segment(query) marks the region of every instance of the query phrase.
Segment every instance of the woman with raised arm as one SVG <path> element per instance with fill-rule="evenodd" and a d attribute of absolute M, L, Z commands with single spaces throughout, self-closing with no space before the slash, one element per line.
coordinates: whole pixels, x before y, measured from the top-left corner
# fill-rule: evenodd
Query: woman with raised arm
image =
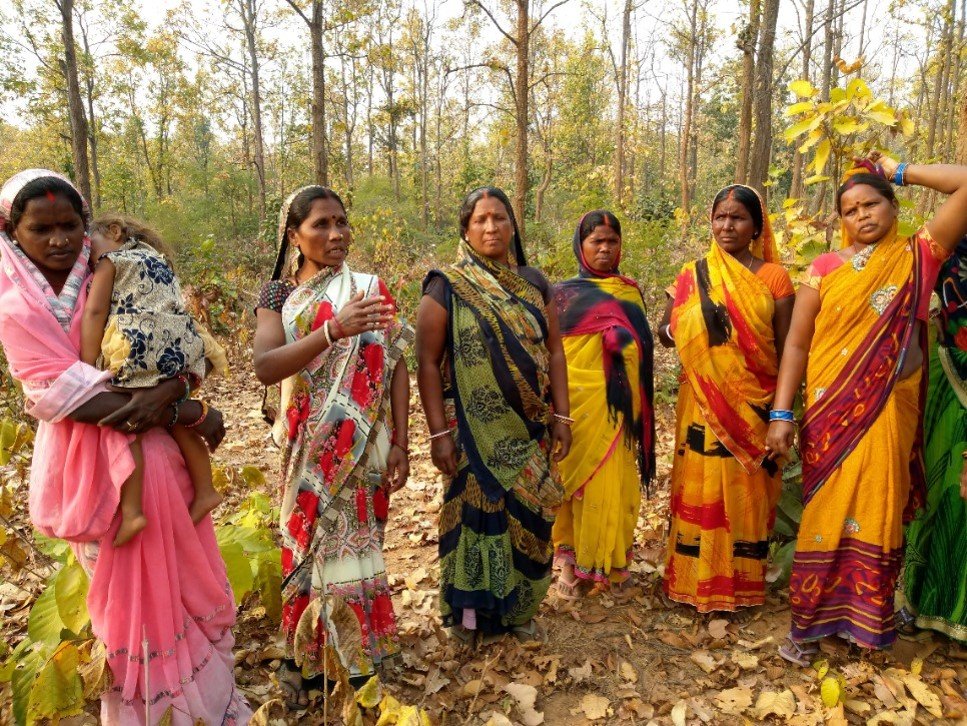
<path fill-rule="evenodd" d="M 274 272 L 258 298 L 254 358 L 255 374 L 267 387 L 282 383 L 282 398 L 276 429 L 282 448 L 282 629 L 286 639 L 287 658 L 279 678 L 289 707 L 298 710 L 308 706 L 308 685 L 327 688 L 321 677 L 329 663 L 337 658 L 357 688 L 372 676 L 381 662 L 399 652 L 396 623 L 381 549 L 390 495 L 404 485 L 408 476 L 408 417 L 409 383 L 403 352 L 412 340 L 412 329 L 399 320 L 389 290 L 377 276 L 351 271 L 346 262 L 352 243 L 352 233 L 344 203 L 333 190 L 315 184 L 294 191 L 281 207 L 278 232 L 279 250 Z"/>
<path fill-rule="evenodd" d="M 778 465 L 767 457 L 768 415 L 793 304 L 793 284 L 778 259 L 767 211 L 757 192 L 748 186 L 730 185 L 716 194 L 711 211 L 712 244 L 704 257 L 686 264 L 668 291 L 669 299 L 659 330 L 659 341 L 677 349 L 683 367 L 677 405 L 676 441 L 672 478 L 671 516 L 663 588 L 669 600 L 689 604 L 702 613 L 715 611 L 730 613 L 764 603 L 768 540 L 781 487 Z"/>
<path fill-rule="evenodd" d="M 922 503 L 923 477 L 921 442 L 925 354 L 925 330 L 930 294 L 941 266 L 967 230 L 967 166 L 903 164 L 875 153 L 857 167 L 836 192 L 836 207 L 841 219 L 842 249 L 818 256 L 809 267 L 799 289 L 779 376 L 768 439 L 773 456 L 784 457 L 792 446 L 796 427 L 792 404 L 805 374 L 805 411 L 800 430 L 804 505 L 790 585 L 792 632 L 779 653 L 789 661 L 808 666 L 822 637 L 837 635 L 866 648 L 886 648 L 895 640 L 894 591 L 902 557 L 902 523 Z M 898 233 L 898 202 L 890 181 L 897 185 L 919 185 L 950 195 L 931 220 L 910 238 Z"/>
<path fill-rule="evenodd" d="M 79 192 L 67 179 L 52 171 L 31 168 L 12 177 L 0 188 L 0 339 L 13 377 L 23 385 L 27 413 L 38 420 L 31 470 L 29 506 L 32 523 L 44 536 L 66 539 L 89 578 L 87 604 L 93 632 L 105 644 L 112 685 L 101 696 L 101 723 L 123 725 L 144 723 L 147 710 L 156 720 L 169 713 L 173 724 L 245 724 L 252 714 L 235 684 L 232 628 L 235 622 L 235 604 L 209 516 L 194 523 L 188 510 L 195 493 L 182 453 L 169 431 L 176 425 L 191 425 L 213 451 L 225 435 L 221 413 L 190 398 L 190 380 L 186 370 L 137 390 L 108 390 L 111 373 L 82 362 L 81 330 L 90 274 L 91 243 L 85 231 L 90 212 Z M 113 545 L 122 520 L 118 510 L 121 490 L 136 468 L 132 447 L 136 435 L 140 440 L 141 503 L 146 525 L 123 546 Z"/>
<path fill-rule="evenodd" d="M 537 269 L 528 267 L 511 204 L 502 190 L 483 186 L 469 193 L 461 209 L 458 262 L 427 274 L 417 319 L 418 383 L 429 427 L 433 464 L 448 478 L 440 520 L 440 600 L 444 623 L 456 638 L 469 642 L 478 633 L 489 637 L 511 632 L 523 640 L 539 636 L 534 617 L 550 585 L 552 510 L 561 503 L 562 489 L 550 465 L 568 455 L 571 439 L 566 365 L 549 283 Z"/>
<path fill-rule="evenodd" d="M 560 567 L 556 590 L 564 599 L 576 599 L 580 584 L 591 584 L 597 591 L 619 585 L 628 579 L 641 494 L 654 474 L 653 341 L 639 284 L 618 271 L 622 245 L 621 224 L 612 212 L 597 210 L 585 214 L 578 223 L 572 246 L 579 274 L 555 286 L 555 301 L 568 368 L 568 386 L 573 419 L 572 443 L 583 455 L 569 457 L 559 466 L 566 496 L 554 524 L 555 559 Z"/>

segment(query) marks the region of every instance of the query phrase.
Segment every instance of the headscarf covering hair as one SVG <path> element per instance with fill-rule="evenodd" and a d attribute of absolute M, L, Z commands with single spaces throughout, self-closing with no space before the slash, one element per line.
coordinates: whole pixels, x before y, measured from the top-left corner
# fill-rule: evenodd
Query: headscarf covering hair
<path fill-rule="evenodd" d="M 337 200 L 345 212 L 345 205 L 337 193 L 330 188 L 320 185 L 307 185 L 297 189 L 287 196 L 280 209 L 277 233 L 278 252 L 271 279 L 276 280 L 294 275 L 301 263 L 299 251 L 289 246 L 287 233 L 288 229 L 289 214 L 293 203 L 297 197 L 310 190 L 318 192 L 319 196 L 313 198 Z"/>
<path fill-rule="evenodd" d="M 510 200 L 502 190 L 493 186 L 482 186 L 474 189 L 469 192 L 461 208 L 459 215 L 461 239 L 465 239 L 466 231 L 477 204 L 481 199 L 492 197 L 497 199 L 504 205 L 513 226 L 513 236 L 508 253 L 508 260 L 511 265 L 526 267 L 527 263 L 517 220 Z"/>
<path fill-rule="evenodd" d="M 762 220 L 761 229 L 758 236 L 752 240 L 749 248 L 753 255 L 771 263 L 778 263 L 780 260 L 767 208 L 762 197 L 755 188 L 743 184 L 732 184 L 721 189 L 716 195 L 709 213 L 710 223 L 717 205 L 726 199 L 735 199 L 745 206 L 745 201 L 735 197 L 734 190 L 742 189 L 752 193 L 757 199 Z"/>
<path fill-rule="evenodd" d="M 572 240 L 572 250 L 579 264 L 578 278 L 617 278 L 641 290 L 637 281 L 620 273 L 619 268 L 621 257 L 621 247 L 619 250 L 614 269 L 608 272 L 597 271 L 589 265 L 583 253 L 583 241 L 599 226 L 607 226 L 611 228 L 622 238 L 620 223 L 612 212 L 600 209 L 590 211 L 583 215 L 579 221 Z M 584 229 L 587 219 L 600 214 L 601 222 L 594 224 L 588 229 Z"/>
<path fill-rule="evenodd" d="M 86 221 L 90 214 L 90 209 L 88 204 L 72 182 L 64 175 L 47 169 L 34 168 L 24 170 L 14 175 L 7 180 L 0 189 L 0 232 L 8 232 L 7 227 L 11 217 L 11 211 L 18 196 L 28 184 L 38 179 L 53 177 L 66 183 L 76 192 L 82 206 L 82 215 Z"/>

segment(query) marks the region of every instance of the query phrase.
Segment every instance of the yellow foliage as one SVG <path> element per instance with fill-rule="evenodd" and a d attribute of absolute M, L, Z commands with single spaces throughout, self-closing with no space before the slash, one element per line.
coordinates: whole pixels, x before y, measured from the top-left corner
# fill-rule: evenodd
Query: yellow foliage
<path fill-rule="evenodd" d="M 819 92 L 808 80 L 800 79 L 790 83 L 788 87 L 789 91 L 801 98 L 811 98 Z"/>

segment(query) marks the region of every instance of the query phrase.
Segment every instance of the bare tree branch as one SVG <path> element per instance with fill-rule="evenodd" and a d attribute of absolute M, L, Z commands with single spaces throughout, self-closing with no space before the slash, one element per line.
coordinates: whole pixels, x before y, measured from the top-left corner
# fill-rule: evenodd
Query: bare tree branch
<path fill-rule="evenodd" d="M 517 46 L 519 41 L 508 33 L 500 24 L 492 13 L 483 4 L 480 0 L 470 0 L 471 3 L 479 7 L 490 19 L 499 32 L 505 36 L 511 43 Z M 562 2 L 566 2 L 568 0 L 562 0 Z"/>
<path fill-rule="evenodd" d="M 546 10 L 530 29 L 529 32 L 532 33 L 537 30 L 537 29 L 552 11 L 568 2 L 571 0 L 558 0 L 558 2 L 554 3 L 551 7 Z"/>

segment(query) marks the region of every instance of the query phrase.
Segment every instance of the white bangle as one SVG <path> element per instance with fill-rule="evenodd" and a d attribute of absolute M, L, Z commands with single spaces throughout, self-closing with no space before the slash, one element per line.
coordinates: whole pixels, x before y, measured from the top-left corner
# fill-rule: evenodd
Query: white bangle
<path fill-rule="evenodd" d="M 670 328 L 670 323 L 664 325 L 662 329 L 667 339 L 668 339 L 674 342 L 674 338 L 671 333 Z"/>
<path fill-rule="evenodd" d="M 328 318 L 323 325 L 323 329 L 325 340 L 327 341 L 328 347 L 332 347 L 334 342 L 330 335 L 329 328 L 329 324 L 330 320 Z"/>
<path fill-rule="evenodd" d="M 437 439 L 451 434 L 452 430 L 448 428 L 436 433 L 431 433 L 428 438 L 431 440 Z"/>

